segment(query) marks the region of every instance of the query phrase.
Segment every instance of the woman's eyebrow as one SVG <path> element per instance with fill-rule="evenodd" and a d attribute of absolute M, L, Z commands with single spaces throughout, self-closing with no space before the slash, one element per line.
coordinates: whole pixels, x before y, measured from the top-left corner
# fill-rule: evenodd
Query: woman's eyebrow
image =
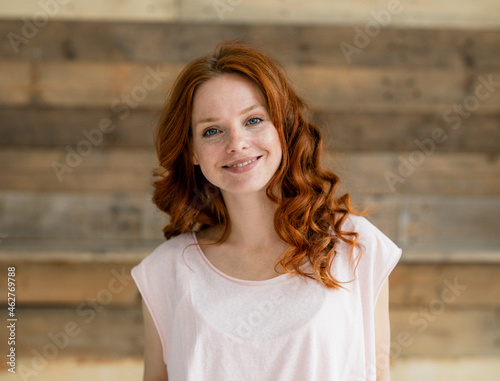
<path fill-rule="evenodd" d="M 219 118 L 213 117 L 207 117 L 209 118 L 205 118 L 200 120 L 196 122 L 195 121 L 195 125 L 202 123 L 208 123 L 215 122 L 219 120 Z"/>
<path fill-rule="evenodd" d="M 240 114 L 241 115 L 250 111 L 256 108 L 261 107 L 263 107 L 259 104 L 254 104 L 250 106 L 241 111 Z"/>
<path fill-rule="evenodd" d="M 207 118 L 201 119 L 195 122 L 195 125 L 202 123 L 210 123 L 219 121 L 219 118 L 215 117 L 209 117 Z M 258 104 L 254 104 L 244 109 L 240 112 L 240 116 L 241 115 L 250 111 L 256 108 L 263 107 L 262 105 Z"/>

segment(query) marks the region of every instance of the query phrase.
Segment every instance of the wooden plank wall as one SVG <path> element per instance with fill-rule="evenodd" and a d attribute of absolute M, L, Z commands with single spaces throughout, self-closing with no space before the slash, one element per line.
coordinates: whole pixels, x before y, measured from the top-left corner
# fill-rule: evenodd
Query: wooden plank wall
<path fill-rule="evenodd" d="M 325 165 L 341 175 L 345 187 L 360 205 L 380 206 L 370 218 L 405 250 L 403 259 L 391 278 L 392 359 L 395 379 L 470 379 L 471 370 L 482 369 L 481 379 L 492 380 L 499 371 L 500 236 L 500 36 L 495 8 L 480 12 L 483 2 L 453 7 L 453 14 L 434 12 L 435 2 L 411 3 L 362 48 L 347 56 L 340 47 L 354 44 L 359 29 L 343 23 L 343 19 L 362 28 L 372 19 L 363 1 L 334 3 L 289 1 L 286 7 L 272 0 L 258 23 L 253 16 L 262 4 L 256 1 L 244 1 L 220 21 L 210 1 L 197 8 L 193 2 L 147 1 L 148 7 L 124 8 L 111 16 L 117 5 L 88 2 L 65 6 L 31 37 L 14 45 L 5 37 L 0 45 L 0 272 L 13 265 L 18 268 L 18 306 L 24 326 L 19 347 L 21 357 L 29 366 L 34 350 L 41 352 L 50 340 L 47 334 L 60 332 L 73 320 L 81 330 L 55 358 L 59 361 L 73 357 L 88 359 L 99 357 L 137 358 L 142 352 L 142 330 L 138 293 L 126 273 L 161 241 L 160 229 L 166 219 L 150 203 L 151 171 L 155 164 L 151 133 L 168 89 L 184 63 L 209 51 L 220 40 L 236 37 L 261 46 L 283 62 L 300 93 L 307 99 L 326 140 Z M 22 9 L 11 2 L 0 2 L 6 19 L 0 20 L 0 35 L 23 34 L 26 22 L 18 18 L 33 14 L 34 8 Z M 111 291 L 110 281 L 120 279 L 124 288 Z M 152 89 L 143 91 L 144 78 L 154 78 Z M 102 135 L 96 131 L 110 119 L 110 124 Z M 4 350 L 5 332 L 0 332 L 0 349 Z M 65 165 L 66 170 L 55 172 L 54 163 Z M 434 15 L 418 23 L 416 15 Z M 3 281 L 0 287 L 2 302 L 6 293 Z"/>
<path fill-rule="evenodd" d="M 465 28 L 469 29 L 488 28 L 498 28 L 500 24 L 498 17 L 500 13 L 500 6 L 496 1 L 478 0 L 472 3 L 465 0 L 442 0 L 438 3 L 431 0 L 423 0 L 416 2 L 401 0 L 340 0 L 336 1 L 320 0 L 309 2 L 302 0 L 220 0 L 154 0 L 132 1 L 109 0 L 103 3 L 98 0 L 75 1 L 61 0 L 32 2 L 22 4 L 5 0 L 0 0 L 0 7 L 3 17 L 17 19 L 43 12 L 49 15 L 52 19 L 79 20 L 111 20 L 155 22 L 221 22 L 243 24 L 253 24 L 257 19 L 259 23 L 272 24 L 289 24 L 342 25 L 363 25 L 372 20 L 374 13 L 380 14 L 387 10 L 388 21 L 393 27 L 406 28 Z"/>

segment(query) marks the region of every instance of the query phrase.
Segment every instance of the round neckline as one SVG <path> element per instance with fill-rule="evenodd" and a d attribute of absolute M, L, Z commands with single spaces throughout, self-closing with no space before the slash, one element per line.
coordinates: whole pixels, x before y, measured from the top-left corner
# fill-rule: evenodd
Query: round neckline
<path fill-rule="evenodd" d="M 275 277 L 263 280 L 246 280 L 234 277 L 227 274 L 215 267 L 205 254 L 201 248 L 196 236 L 196 232 L 192 231 L 192 239 L 200 255 L 207 266 L 220 276 L 235 283 L 252 286 L 258 286 L 272 284 L 281 282 L 292 277 L 291 273 L 286 273 L 275 276 Z M 306 267 L 307 264 L 301 265 Z"/>

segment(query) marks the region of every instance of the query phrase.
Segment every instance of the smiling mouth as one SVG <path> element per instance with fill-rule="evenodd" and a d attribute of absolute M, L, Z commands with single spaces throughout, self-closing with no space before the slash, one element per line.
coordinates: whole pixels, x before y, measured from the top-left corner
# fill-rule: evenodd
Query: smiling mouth
<path fill-rule="evenodd" d="M 251 160 L 249 160 L 245 162 L 233 165 L 227 166 L 223 166 L 226 168 L 231 168 L 244 167 L 258 160 L 261 156 L 258 157 Z"/>

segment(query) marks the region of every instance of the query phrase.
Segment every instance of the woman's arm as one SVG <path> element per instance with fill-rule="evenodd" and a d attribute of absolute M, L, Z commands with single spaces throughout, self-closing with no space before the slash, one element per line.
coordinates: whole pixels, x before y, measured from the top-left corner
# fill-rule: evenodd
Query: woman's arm
<path fill-rule="evenodd" d="M 142 307 L 144 319 L 145 336 L 144 357 L 144 372 L 143 381 L 168 381 L 167 369 L 163 360 L 163 352 L 161 340 L 149 310 L 143 300 Z"/>
<path fill-rule="evenodd" d="M 389 309 L 389 281 L 386 280 L 378 297 L 375 308 L 375 328 L 376 350 L 376 363 L 377 381 L 390 381 L 390 332 Z"/>

